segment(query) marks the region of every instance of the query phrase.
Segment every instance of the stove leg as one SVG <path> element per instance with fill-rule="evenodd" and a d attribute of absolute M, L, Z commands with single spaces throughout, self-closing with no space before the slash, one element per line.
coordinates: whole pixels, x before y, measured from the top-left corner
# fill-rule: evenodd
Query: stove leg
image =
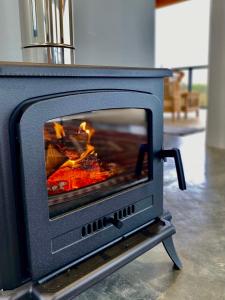
<path fill-rule="evenodd" d="M 162 241 L 162 242 L 167 253 L 171 259 L 174 263 L 174 268 L 178 270 L 182 269 L 182 264 L 177 254 L 173 241 L 172 236 L 171 236 L 166 239 Z"/>

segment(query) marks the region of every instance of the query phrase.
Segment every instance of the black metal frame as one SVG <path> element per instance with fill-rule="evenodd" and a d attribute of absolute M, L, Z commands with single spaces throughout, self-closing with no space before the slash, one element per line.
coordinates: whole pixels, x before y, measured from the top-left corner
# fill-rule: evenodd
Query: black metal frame
<path fill-rule="evenodd" d="M 188 90 L 190 93 L 193 89 L 193 71 L 196 70 L 208 69 L 208 66 L 206 65 L 200 65 L 198 66 L 189 66 L 179 67 L 172 69 L 175 71 L 187 71 L 188 73 Z"/>
<path fill-rule="evenodd" d="M 39 101 L 35 101 L 31 104 L 24 103 L 19 112 L 18 126 L 19 130 L 18 139 L 20 143 L 22 179 L 21 183 L 23 187 L 26 213 L 32 279 L 38 279 L 60 268 L 116 239 L 120 236 L 147 222 L 163 212 L 162 197 L 162 162 L 156 156 L 153 160 L 153 152 L 159 152 L 162 146 L 162 117 L 159 99 L 151 94 L 128 91 L 90 91 Z M 49 220 L 49 213 L 46 186 L 46 178 L 44 160 L 43 130 L 45 121 L 66 115 L 70 115 L 97 110 L 112 109 L 115 108 L 142 108 L 152 112 L 152 120 L 148 120 L 149 127 L 155 134 L 148 135 L 152 145 L 148 151 L 150 159 L 149 174 L 154 174 L 154 178 L 146 183 L 141 184 L 91 204 L 62 216 Z M 142 203 L 138 211 L 132 216 L 128 217 L 123 221 L 124 225 L 120 230 L 111 225 L 92 235 L 83 238 L 81 234 L 82 226 L 99 218 L 105 217 L 110 218 L 114 212 L 124 207 L 136 203 Z M 10 120 L 15 123 L 15 117 Z M 142 201 L 148 197 L 149 201 Z"/>
<path fill-rule="evenodd" d="M 141 226 L 145 226 L 161 215 L 163 210 L 163 164 L 161 155 L 163 136 L 163 77 L 172 75 L 169 70 L 151 69 L 68 66 L 30 65 L 5 63 L 0 65 L 0 134 L 2 138 L 0 145 L 1 176 L 0 187 L 0 234 L 2 238 L 1 242 L 0 263 L 0 288 L 6 290 L 12 289 L 21 285 L 33 278 L 33 282 L 26 285 L 31 293 L 30 287 L 38 279 L 46 275 L 50 277 L 77 262 L 92 255 L 129 234 Z M 113 196 L 113 201 L 108 197 L 81 209 L 50 220 L 47 204 L 47 192 L 45 188 L 44 159 L 44 143 L 42 135 L 44 122 L 54 117 L 100 109 L 115 108 L 136 107 L 150 109 L 153 113 L 152 121 L 153 135 L 149 135 L 149 140 L 154 139 L 149 155 L 153 155 L 153 178 L 148 182 L 121 192 Z M 76 238 L 77 231 L 73 230 L 81 225 L 74 217 L 83 216 L 82 224 L 102 215 L 112 219 L 112 212 L 130 204 L 135 204 L 137 209 L 133 215 L 124 219 L 122 228 L 118 229 L 111 223 L 98 233 L 88 238 L 83 238 L 85 248 L 78 245 Z M 172 258 L 176 258 L 168 235 L 169 240 L 156 235 L 158 243 L 163 240 L 164 244 Z M 30 188 L 33 182 L 38 186 L 32 193 Z M 51 245 L 56 244 L 55 254 L 51 254 Z M 16 290 L 17 298 L 24 293 L 23 287 L 21 292 Z M 134 252 L 133 258 L 144 252 L 138 251 Z M 97 271 L 96 280 L 101 277 Z M 115 269 L 110 267 L 107 274 Z M 175 232 L 171 228 L 170 235 Z M 31 296 L 27 290 L 26 296 Z M 100 210 L 93 210 L 94 206 Z M 124 262 L 131 261 L 125 258 Z M 35 158 L 37 160 L 32 168 Z"/>

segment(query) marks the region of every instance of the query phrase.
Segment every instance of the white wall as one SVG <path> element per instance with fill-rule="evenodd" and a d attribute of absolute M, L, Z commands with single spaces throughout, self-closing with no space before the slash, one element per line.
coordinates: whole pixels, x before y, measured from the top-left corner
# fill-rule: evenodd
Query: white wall
<path fill-rule="evenodd" d="M 133 66 L 137 66 L 146 67 L 154 65 L 154 0 L 74 0 L 75 8 L 75 32 L 76 54 L 76 64 L 83 64 L 112 65 Z"/>
<path fill-rule="evenodd" d="M 0 61 L 22 61 L 21 41 L 20 30 L 19 15 L 18 0 L 0 0 Z"/>
<path fill-rule="evenodd" d="M 180 3 L 156 10 L 156 66 L 170 67 L 174 68 L 176 67 L 200 65 L 208 65 L 208 57 L 209 33 L 208 35 L 209 28 L 210 0 L 193 0 L 191 1 L 185 1 Z M 199 75 L 206 71 L 194 71 L 194 81 L 197 82 L 202 81 Z M 206 78 L 204 78 L 203 83 L 206 83 Z"/>
<path fill-rule="evenodd" d="M 76 54 L 76 64 L 112 65 L 133 66 L 146 67 L 154 65 L 154 0 L 73 0 L 75 5 L 75 32 Z M 21 39 L 19 21 L 18 0 L 0 0 L 0 60 L 21 61 Z"/>
<path fill-rule="evenodd" d="M 209 96 L 208 113 L 207 136 L 207 145 L 212 147 L 221 148 L 225 149 L 225 0 L 213 0 L 211 3 L 211 21 L 210 36 L 209 59 Z"/>

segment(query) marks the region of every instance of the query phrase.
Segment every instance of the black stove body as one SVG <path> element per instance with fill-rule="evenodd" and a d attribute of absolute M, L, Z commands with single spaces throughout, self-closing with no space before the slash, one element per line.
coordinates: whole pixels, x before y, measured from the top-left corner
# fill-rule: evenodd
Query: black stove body
<path fill-rule="evenodd" d="M 40 288 L 41 284 L 48 282 L 69 268 L 81 266 L 95 255 L 108 251 L 127 238 L 138 241 L 137 235 L 148 236 L 143 230 L 150 230 L 149 240 L 142 241 L 142 245 L 137 243 L 127 252 L 121 252 L 119 258 L 115 257 L 97 271 L 93 269 L 89 280 L 83 283 L 80 278 L 79 287 L 69 288 L 62 297 L 71 297 L 72 289 L 77 294 L 84 289 L 162 241 L 172 259 L 179 268 L 181 265 L 174 248 L 171 237 L 175 230 L 170 221 L 170 215 L 163 214 L 163 162 L 165 157 L 174 157 L 178 174 L 180 188 L 185 190 L 185 183 L 179 151 L 177 149 L 163 150 L 163 78 L 171 75 L 169 70 L 151 69 L 63 66 L 4 64 L 0 65 L 0 129 L 1 133 L 0 154 L 1 169 L 0 194 L 0 222 L 1 242 L 0 265 L 0 289 L 9 290 L 25 285 L 24 293 L 31 293 L 30 283 L 36 296 L 46 294 L 56 295 L 60 291 L 49 292 Z"/>

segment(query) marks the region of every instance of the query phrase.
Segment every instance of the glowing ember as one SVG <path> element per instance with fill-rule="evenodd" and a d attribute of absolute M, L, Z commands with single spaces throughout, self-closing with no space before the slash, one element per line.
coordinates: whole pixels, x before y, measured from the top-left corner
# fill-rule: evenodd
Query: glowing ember
<path fill-rule="evenodd" d="M 59 168 L 53 175 L 49 177 L 48 182 L 48 190 L 49 194 L 54 194 L 77 189 L 100 182 L 106 180 L 109 176 L 110 175 L 106 170 L 105 172 L 100 169 L 98 162 L 91 162 L 90 165 L 90 169 L 81 168 L 77 168 L 63 167 Z"/>
<path fill-rule="evenodd" d="M 54 133 L 50 141 L 46 153 L 46 171 L 49 176 L 47 180 L 48 194 L 53 195 L 74 190 L 94 184 L 106 180 L 114 174 L 116 168 L 113 168 L 109 171 L 103 169 L 97 157 L 97 154 L 93 145 L 91 145 L 91 138 L 95 131 L 87 122 L 82 122 L 76 132 L 71 135 L 71 127 L 67 130 L 60 124 L 55 122 L 53 123 Z M 46 138 L 49 142 L 49 134 L 50 130 L 44 130 L 48 135 L 48 139 Z"/>

